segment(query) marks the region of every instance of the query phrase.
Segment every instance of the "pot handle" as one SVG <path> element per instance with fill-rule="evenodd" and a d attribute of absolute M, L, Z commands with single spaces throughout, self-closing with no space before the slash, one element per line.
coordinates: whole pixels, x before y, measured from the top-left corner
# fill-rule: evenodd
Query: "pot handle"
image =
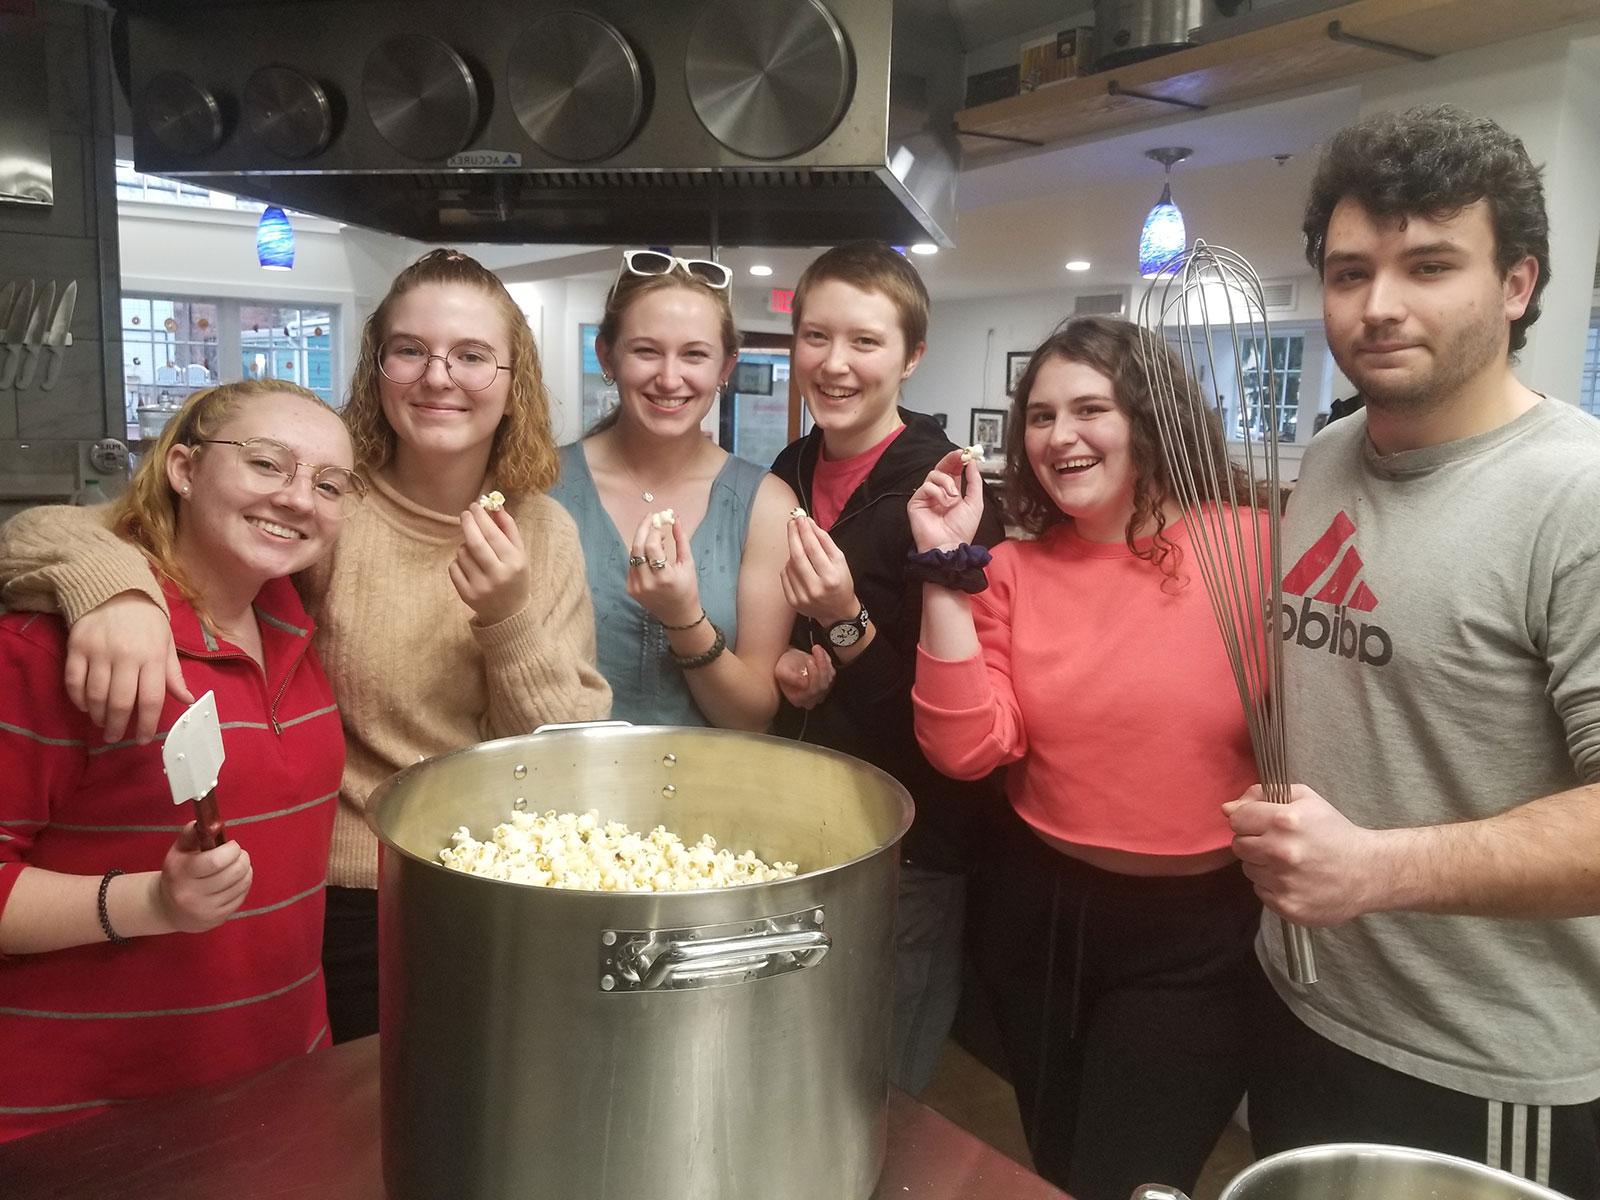
<path fill-rule="evenodd" d="M 641 990 L 656 990 L 691 986 L 716 976 L 737 974 L 750 976 L 778 974 L 815 965 L 825 956 L 831 945 L 831 937 L 824 931 L 815 929 L 772 934 L 757 934 L 699 941 L 673 941 L 651 964 L 641 978 Z"/>
<path fill-rule="evenodd" d="M 536 736 L 545 732 L 592 728 L 625 727 L 632 727 L 632 723 L 624 720 L 599 720 L 597 721 L 569 722 L 559 722 L 542 724 L 532 731 L 532 735 Z"/>
<path fill-rule="evenodd" d="M 622 992 L 685 990 L 735 984 L 805 969 L 819 963 L 831 947 L 831 937 L 820 928 L 821 909 L 779 918 L 766 918 L 764 930 L 746 925 L 727 936 L 705 936 L 713 927 L 630 932 L 608 931 L 602 938 L 600 990 Z"/>
<path fill-rule="evenodd" d="M 1134 1189 L 1130 1200 L 1189 1200 L 1188 1196 L 1180 1190 L 1167 1185 L 1157 1184 L 1142 1184 Z"/>

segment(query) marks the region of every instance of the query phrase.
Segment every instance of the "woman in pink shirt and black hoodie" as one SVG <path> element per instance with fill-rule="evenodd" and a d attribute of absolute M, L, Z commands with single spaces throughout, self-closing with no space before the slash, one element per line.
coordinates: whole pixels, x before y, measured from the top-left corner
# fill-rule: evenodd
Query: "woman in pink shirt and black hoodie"
<path fill-rule="evenodd" d="M 1142 1181 L 1191 1186 L 1243 1093 L 1242 1012 L 1259 904 L 1234 855 L 1221 806 L 1258 778 L 1228 656 L 1188 546 L 1195 518 L 1173 500 L 1135 325 L 1086 317 L 1066 323 L 1037 349 L 1016 391 L 1007 446 L 1006 495 L 1011 515 L 1034 538 L 1000 544 L 987 566 L 967 548 L 984 513 L 977 467 L 947 454 L 908 504 L 925 594 L 914 701 L 917 735 L 932 764 L 952 776 L 973 779 L 1003 766 L 1015 821 L 975 880 L 974 945 L 997 1012 L 1036 1169 L 1081 1200 L 1122 1200 Z M 1173 356 L 1169 369 L 1188 405 L 1189 455 L 1229 472 L 1220 423 Z M 1252 509 L 1243 520 L 1273 519 Z"/>

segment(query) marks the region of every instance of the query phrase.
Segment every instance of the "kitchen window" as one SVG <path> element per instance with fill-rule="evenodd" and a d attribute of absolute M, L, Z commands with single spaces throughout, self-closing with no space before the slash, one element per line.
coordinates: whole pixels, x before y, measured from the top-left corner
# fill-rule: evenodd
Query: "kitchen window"
<path fill-rule="evenodd" d="M 1180 337 L 1169 331 L 1167 341 L 1194 369 L 1203 392 L 1222 417 L 1226 439 L 1235 444 L 1244 442 L 1247 422 L 1251 441 L 1261 443 L 1265 438 L 1263 419 L 1269 382 L 1276 394 L 1279 427 L 1277 433 L 1281 446 L 1309 442 L 1315 433 L 1315 416 L 1326 408 L 1334 397 L 1322 394 L 1330 364 L 1325 339 L 1320 330 L 1290 329 L 1243 341 L 1237 361 L 1232 334 L 1213 332 L 1209 347 L 1197 331 L 1190 332 L 1191 346 L 1186 354 Z"/>
<path fill-rule="evenodd" d="M 1600 416 L 1600 308 L 1596 308 L 1592 313 L 1587 333 L 1586 348 L 1578 401 L 1580 407 L 1593 415 Z"/>
<path fill-rule="evenodd" d="M 208 297 L 125 293 L 121 302 L 125 408 L 130 437 L 138 437 L 139 409 L 175 408 L 192 392 L 223 382 L 254 378 L 283 379 L 306 387 L 337 408 L 343 401 L 343 373 L 338 360 L 338 311 L 325 305 L 298 305 Z"/>

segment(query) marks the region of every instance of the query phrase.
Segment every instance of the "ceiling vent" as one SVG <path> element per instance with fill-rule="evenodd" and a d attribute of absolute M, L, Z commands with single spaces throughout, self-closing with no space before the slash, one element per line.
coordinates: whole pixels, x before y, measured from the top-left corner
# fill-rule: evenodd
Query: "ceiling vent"
<path fill-rule="evenodd" d="M 112 0 L 127 15 L 137 169 L 425 241 L 675 244 L 817 245 L 863 237 L 952 245 L 958 152 L 952 115 L 960 100 L 962 54 L 946 7 L 933 0 L 226 0 Z"/>
<path fill-rule="evenodd" d="M 1267 311 L 1278 311 L 1291 310 L 1295 307 L 1297 291 L 1296 282 L 1292 280 L 1263 281 L 1263 297 Z"/>
<path fill-rule="evenodd" d="M 1075 297 L 1073 307 L 1073 316 L 1100 315 L 1120 317 L 1128 312 L 1128 294 L 1124 290 L 1115 292 L 1086 294 Z"/>

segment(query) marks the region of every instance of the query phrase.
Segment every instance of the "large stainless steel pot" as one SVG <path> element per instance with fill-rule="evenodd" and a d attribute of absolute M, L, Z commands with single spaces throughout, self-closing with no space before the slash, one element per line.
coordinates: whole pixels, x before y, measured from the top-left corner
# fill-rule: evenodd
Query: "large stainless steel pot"
<path fill-rule="evenodd" d="M 1153 56 L 1185 48 L 1190 42 L 1191 31 L 1222 16 L 1230 16 L 1241 7 L 1243 0 L 1095 0 L 1095 69 L 1099 71 L 1122 66 Z"/>
<path fill-rule="evenodd" d="M 1561 1194 L 1503 1171 L 1449 1155 L 1391 1145 L 1355 1143 L 1338 1143 L 1294 1149 L 1259 1160 L 1236 1177 L 1222 1191 L 1218 1200 L 1567 1200 Z M 1187 1200 L 1182 1191 L 1159 1185 L 1146 1185 L 1134 1191 L 1133 1200 Z"/>
<path fill-rule="evenodd" d="M 379 787 L 369 800 L 368 820 L 380 839 L 381 1077 L 384 1174 L 390 1200 L 521 1197 L 567 1200 L 866 1200 L 883 1164 L 898 842 L 911 821 L 911 798 L 892 778 L 848 756 L 771 737 L 708 729 L 607 727 L 561 729 L 487 743 L 409 767 Z M 461 824 L 481 836 L 523 804 L 530 810 L 598 810 L 639 830 L 662 822 L 689 841 L 708 831 L 723 845 L 802 865 L 794 879 L 704 893 L 627 894 L 566 891 L 500 882 L 447 870 L 435 856 Z"/>

